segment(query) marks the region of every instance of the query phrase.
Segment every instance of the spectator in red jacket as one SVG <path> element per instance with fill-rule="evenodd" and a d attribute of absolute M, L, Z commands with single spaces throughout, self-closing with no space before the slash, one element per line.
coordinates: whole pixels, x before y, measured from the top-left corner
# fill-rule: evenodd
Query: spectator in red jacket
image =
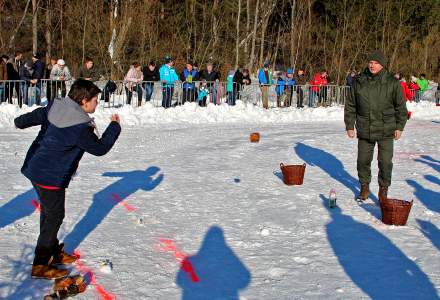
<path fill-rule="evenodd" d="M 399 73 L 397 73 L 393 76 L 398 80 L 399 80 L 400 84 L 401 85 L 404 96 L 407 101 L 411 101 L 411 92 L 405 78 Z"/>
<path fill-rule="evenodd" d="M 410 91 L 409 96 L 410 94 L 409 101 L 413 101 L 414 99 L 417 95 L 419 89 L 420 89 L 418 85 L 417 84 L 417 78 L 415 76 L 411 76 L 411 80 L 409 86 Z"/>
<path fill-rule="evenodd" d="M 316 73 L 313 78 L 310 82 L 311 88 L 310 86 L 309 106 L 310 107 L 314 107 L 316 106 L 315 101 L 318 94 L 321 99 L 321 95 L 318 93 L 324 92 L 322 88 L 328 84 L 328 79 L 327 81 L 328 74 L 326 70 L 324 70 L 319 73 Z"/>

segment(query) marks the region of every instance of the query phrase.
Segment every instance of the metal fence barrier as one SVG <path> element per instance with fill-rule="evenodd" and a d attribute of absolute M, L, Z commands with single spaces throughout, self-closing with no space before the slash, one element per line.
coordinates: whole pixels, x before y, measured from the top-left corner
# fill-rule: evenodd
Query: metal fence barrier
<path fill-rule="evenodd" d="M 24 80 L 8 80 L 4 81 L 0 81 L 0 103 L 6 102 L 12 104 L 18 105 L 21 107 L 23 103 L 23 96 L 26 95 L 27 98 L 28 92 L 27 89 L 30 85 L 27 85 Z M 26 102 L 28 100 L 26 97 Z"/>
<path fill-rule="evenodd" d="M 173 85 L 160 82 L 150 82 L 144 81 L 137 83 L 128 83 L 122 80 L 114 81 L 99 81 L 95 82 L 102 91 L 99 97 L 102 107 L 118 107 L 126 105 L 137 107 L 149 103 L 155 107 L 172 107 L 182 105 L 188 102 L 195 102 L 204 107 L 210 103 L 218 105 L 225 103 L 235 105 L 237 100 L 262 107 L 267 94 L 267 106 L 271 108 L 292 106 L 299 107 L 312 107 L 338 105 L 344 105 L 349 93 L 349 87 L 333 85 L 320 86 L 306 85 L 276 85 L 262 86 L 257 83 L 246 85 L 230 84 L 218 81 L 212 82 L 184 82 L 176 81 Z M 39 105 L 58 97 L 66 97 L 73 81 L 43 79 L 34 84 L 23 80 L 15 81 L 0 81 L 0 101 L 20 105 L 25 104 L 30 106 L 35 104 Z"/>
<path fill-rule="evenodd" d="M 157 107 L 161 106 L 167 108 L 185 104 L 187 102 L 195 102 L 202 106 L 206 106 L 209 102 L 218 105 L 226 103 L 234 106 L 237 100 L 263 107 L 262 87 L 258 84 L 242 85 L 235 83 L 229 85 L 225 82 L 182 82 L 178 81 L 173 84 L 165 84 L 161 82 L 143 82 L 128 84 L 123 81 L 112 81 L 111 83 L 107 82 L 101 82 L 97 83 L 103 91 L 100 98 L 103 102 L 104 107 L 118 107 L 123 105 L 140 106 L 148 102 Z M 348 97 L 349 87 L 332 85 L 324 86 L 297 85 L 293 86 L 273 85 L 268 86 L 268 99 L 269 107 L 282 107 L 295 106 L 299 107 L 308 106 L 314 107 L 321 106 L 344 105 L 346 98 Z"/>

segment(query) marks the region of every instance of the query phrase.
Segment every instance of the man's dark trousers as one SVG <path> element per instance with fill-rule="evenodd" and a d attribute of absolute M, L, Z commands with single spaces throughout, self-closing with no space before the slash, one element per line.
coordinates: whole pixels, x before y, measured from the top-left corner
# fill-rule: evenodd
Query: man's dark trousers
<path fill-rule="evenodd" d="M 393 151 L 394 141 L 391 137 L 390 139 L 384 139 L 375 141 L 371 141 L 366 139 L 358 139 L 358 152 L 357 167 L 359 180 L 361 184 L 366 184 L 371 182 L 371 164 L 373 157 L 375 144 L 378 143 L 378 164 L 379 170 L 378 181 L 380 186 L 385 186 L 387 187 L 391 185 L 392 170 L 393 166 L 392 160 L 393 156 Z"/>

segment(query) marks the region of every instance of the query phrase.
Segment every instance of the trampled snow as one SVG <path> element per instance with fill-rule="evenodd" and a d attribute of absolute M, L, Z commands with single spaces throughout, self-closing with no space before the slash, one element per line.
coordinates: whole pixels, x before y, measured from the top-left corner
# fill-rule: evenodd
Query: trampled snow
<path fill-rule="evenodd" d="M 124 107 L 117 109 L 101 108 L 93 115 L 102 133 L 111 114 L 116 112 L 121 115 L 123 130 L 114 148 L 104 157 L 85 155 L 67 192 L 66 215 L 60 234 L 69 249 L 81 254 L 80 264 L 71 271 L 93 274 L 94 279 L 85 292 L 76 299 L 104 299 L 106 293 L 120 299 L 439 299 L 440 285 L 440 150 L 438 143 L 440 128 L 440 108 L 428 102 L 408 105 L 413 114 L 400 141 L 395 143 L 394 170 L 390 196 L 415 201 L 406 227 L 384 226 L 380 221 L 380 209 L 377 203 L 377 166 L 373 161 L 372 199 L 359 206 L 353 199 L 358 189 L 356 170 L 356 141 L 345 136 L 342 107 L 310 109 L 274 109 L 267 111 L 241 103 L 235 107 L 226 106 L 199 108 L 192 104 L 167 110 L 146 106 L 139 108 Z M 34 108 L 18 109 L 11 105 L 0 105 L 0 112 L 0 192 L 0 299 L 40 299 L 51 290 L 51 281 L 30 279 L 30 269 L 38 231 L 39 213 L 35 206 L 36 198 L 30 182 L 19 173 L 24 156 L 38 129 L 17 130 L 13 126 L 13 117 Z M 307 163 L 303 186 L 283 185 L 279 163 Z M 336 189 L 338 208 L 328 209 L 327 198 L 331 188 Z M 261 143 L 249 143 L 250 132 L 261 132 Z"/>

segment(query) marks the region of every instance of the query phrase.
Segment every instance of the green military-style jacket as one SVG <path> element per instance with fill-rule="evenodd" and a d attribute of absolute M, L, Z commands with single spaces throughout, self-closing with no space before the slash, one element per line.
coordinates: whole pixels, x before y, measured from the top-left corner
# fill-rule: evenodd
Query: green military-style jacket
<path fill-rule="evenodd" d="M 346 130 L 352 130 L 356 125 L 357 136 L 358 138 L 372 141 L 393 138 L 395 130 L 403 131 L 407 120 L 407 111 L 406 104 L 399 81 L 389 72 L 385 68 L 377 74 L 373 76 L 367 68 L 363 73 L 356 77 L 345 104 L 344 115 L 344 119 Z"/>

